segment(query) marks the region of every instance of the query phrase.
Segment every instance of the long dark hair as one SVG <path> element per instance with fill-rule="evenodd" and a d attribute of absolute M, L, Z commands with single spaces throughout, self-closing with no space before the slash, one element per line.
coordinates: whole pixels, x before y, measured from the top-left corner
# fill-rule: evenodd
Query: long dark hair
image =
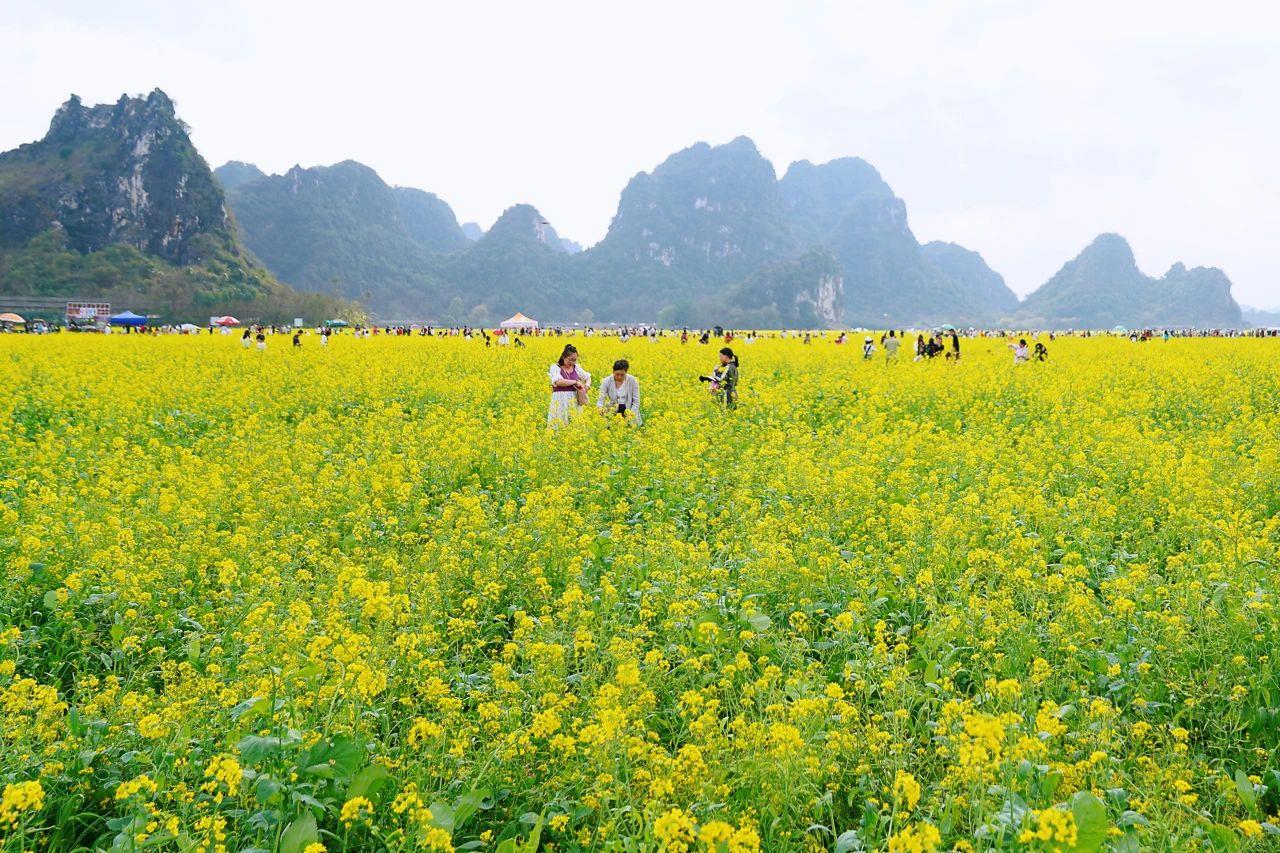
<path fill-rule="evenodd" d="M 577 354 L 579 352 L 573 344 L 566 344 L 561 354 L 558 359 L 557 364 L 562 367 L 565 362 L 567 356 L 571 353 Z"/>
<path fill-rule="evenodd" d="M 739 359 L 734 353 L 732 349 L 726 346 L 720 349 L 720 354 L 729 357 L 734 365 L 740 367 Z"/>

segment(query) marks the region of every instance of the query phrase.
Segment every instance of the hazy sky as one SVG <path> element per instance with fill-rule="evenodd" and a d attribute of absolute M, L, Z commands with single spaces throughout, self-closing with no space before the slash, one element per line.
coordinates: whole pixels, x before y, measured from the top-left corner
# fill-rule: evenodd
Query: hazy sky
<path fill-rule="evenodd" d="M 90 104 L 162 87 L 173 99 L 210 164 L 244 158 L 271 172 L 353 158 L 374 167 L 387 182 L 436 191 L 466 220 L 488 226 L 510 203 L 535 203 L 563 235 L 589 245 L 604 234 L 626 180 L 695 141 L 723 142 L 746 133 L 781 174 L 792 160 L 858 155 L 875 165 L 906 203 L 918 238 L 953 240 L 981 252 L 1020 295 L 1033 290 L 1102 230 L 1127 236 L 1144 271 L 1160 276 L 1174 261 L 1223 267 L 1246 305 L 1280 305 L 1280 3 L 1003 2 L 608 2 L 272 2 L 268 0 L 0 0 L 0 150 L 43 136 L 55 107 L 74 91 Z"/>

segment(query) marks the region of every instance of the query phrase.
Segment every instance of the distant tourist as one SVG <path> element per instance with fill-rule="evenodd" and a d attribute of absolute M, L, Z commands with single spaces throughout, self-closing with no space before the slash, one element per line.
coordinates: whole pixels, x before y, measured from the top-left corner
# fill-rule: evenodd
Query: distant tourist
<path fill-rule="evenodd" d="M 914 361 L 919 361 L 926 356 L 926 346 L 923 335 L 918 333 L 915 345 L 915 352 Z"/>
<path fill-rule="evenodd" d="M 251 330 L 247 327 L 242 334 L 241 343 L 243 348 L 248 349 L 251 345 Z"/>
<path fill-rule="evenodd" d="M 1045 362 L 1048 358 L 1048 351 L 1043 342 L 1037 341 L 1034 348 L 1032 357 L 1038 362 Z"/>
<path fill-rule="evenodd" d="M 260 328 L 255 337 L 256 343 L 256 347 L 259 351 L 263 351 L 267 348 L 266 337 L 263 331 Z"/>
<path fill-rule="evenodd" d="M 548 414 L 548 424 L 552 427 L 557 427 L 568 422 L 573 412 L 581 408 L 587 401 L 587 395 L 591 380 L 590 374 L 583 368 L 578 367 L 578 350 L 570 344 L 565 346 L 556 363 L 550 367 L 548 372 L 551 388 L 551 397 Z"/>
<path fill-rule="evenodd" d="M 295 330 L 292 336 L 292 344 L 294 348 L 301 348 L 301 330 Z"/>
<path fill-rule="evenodd" d="M 1028 345 L 1026 339 L 1020 339 L 1017 344 L 1008 344 L 1013 351 L 1015 365 L 1027 362 L 1029 357 Z"/>
<path fill-rule="evenodd" d="M 614 361 L 612 374 L 601 382 L 597 404 L 598 409 L 603 413 L 612 413 L 625 417 L 633 424 L 640 425 L 642 421 L 640 409 L 640 393 L 638 381 L 635 377 L 629 374 L 629 363 L 625 358 Z"/>
<path fill-rule="evenodd" d="M 960 343 L 957 332 L 952 328 L 950 336 L 951 338 L 952 352 L 949 356 L 958 362 L 960 358 L 961 353 L 960 348 Z"/>
<path fill-rule="evenodd" d="M 862 351 L 864 360 L 868 360 L 872 358 L 875 350 L 875 345 L 871 336 L 865 336 Z"/>
<path fill-rule="evenodd" d="M 889 330 L 888 334 L 884 341 L 885 355 L 886 362 L 896 359 L 901 341 L 895 334 L 894 330 Z"/>

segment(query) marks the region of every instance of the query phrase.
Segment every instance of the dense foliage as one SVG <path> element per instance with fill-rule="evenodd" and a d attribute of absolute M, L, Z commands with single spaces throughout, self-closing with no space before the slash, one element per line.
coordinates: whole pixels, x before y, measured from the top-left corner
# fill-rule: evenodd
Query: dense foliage
<path fill-rule="evenodd" d="M 1280 379 L 1273 340 L 1057 340 L 1049 362 L 1013 367 L 1004 340 L 965 340 L 962 362 L 862 361 L 858 349 L 771 339 L 740 347 L 743 386 L 737 411 L 718 409 L 694 377 L 712 364 L 714 347 L 577 337 L 585 366 L 602 378 L 615 357 L 628 356 L 644 387 L 645 427 L 590 416 L 548 435 L 546 369 L 565 339 L 541 338 L 520 349 L 455 338 L 306 338 L 298 351 L 277 337 L 260 353 L 223 336 L 153 337 L 0 337 L 0 691 L 0 847 L 310 851 L 385 849 L 609 850 L 1274 849 L 1280 790 L 1280 574 Z"/>

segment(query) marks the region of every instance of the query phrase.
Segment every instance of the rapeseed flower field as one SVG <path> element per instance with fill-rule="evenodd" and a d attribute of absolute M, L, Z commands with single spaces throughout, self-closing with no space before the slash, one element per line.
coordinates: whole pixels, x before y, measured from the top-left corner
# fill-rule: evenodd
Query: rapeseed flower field
<path fill-rule="evenodd" d="M 696 376 L 714 367 L 716 348 L 666 339 L 573 338 L 597 383 L 625 355 L 644 388 L 644 427 L 592 415 L 547 431 L 547 371 L 565 338 L 501 348 L 456 338 L 307 338 L 297 351 L 279 336 L 261 353 L 226 337 L 0 337 L 0 848 L 320 852 L 324 850 L 1064 850 L 1277 849 L 1280 805 L 1280 354 L 1274 340 L 1056 340 L 1048 363 L 1015 366 L 1003 339 L 966 340 L 961 363 L 863 360 L 857 348 L 770 338 L 742 346 L 739 408 L 718 408 Z"/>

